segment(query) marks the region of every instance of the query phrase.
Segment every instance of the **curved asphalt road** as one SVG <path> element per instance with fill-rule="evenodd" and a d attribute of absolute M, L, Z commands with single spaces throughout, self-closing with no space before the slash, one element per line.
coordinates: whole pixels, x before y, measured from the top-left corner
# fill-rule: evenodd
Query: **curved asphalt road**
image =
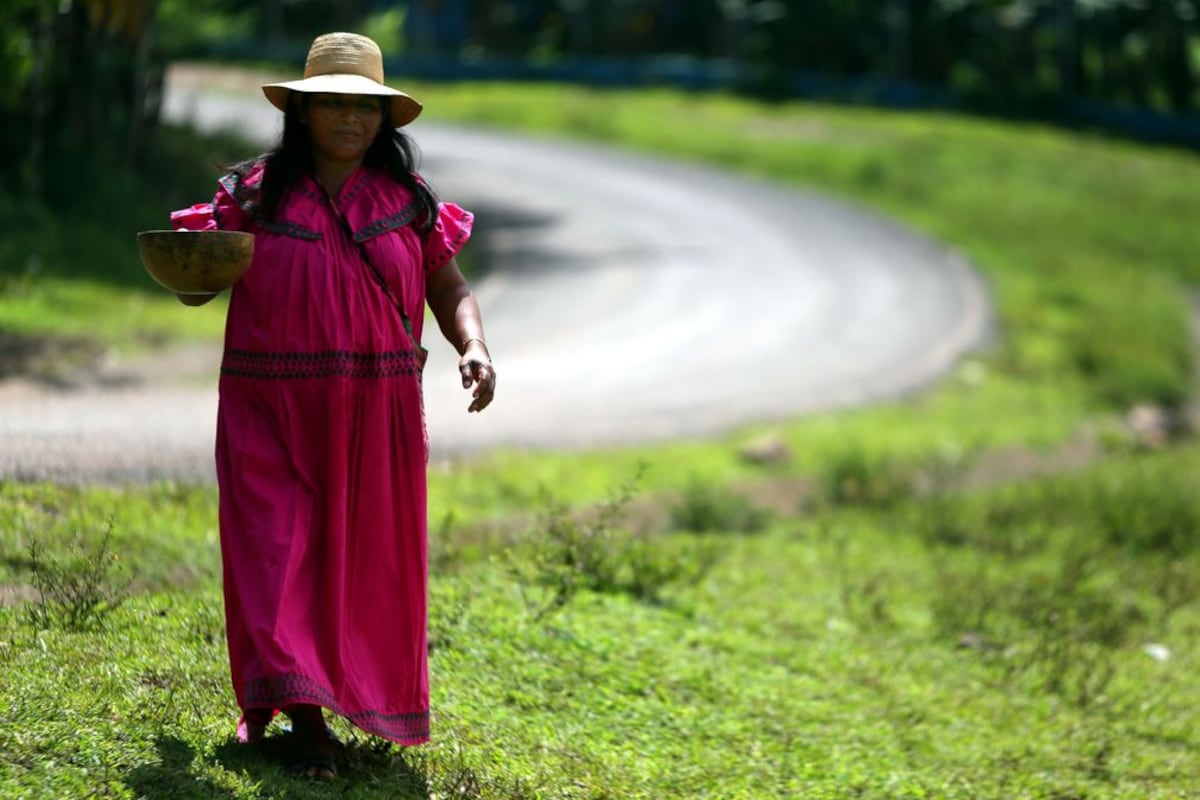
<path fill-rule="evenodd" d="M 741 424 L 892 398 L 933 379 L 988 335 L 990 314 L 985 286 L 958 254 L 868 212 L 814 195 L 710 170 L 606 149 L 419 122 L 410 128 L 424 152 L 423 170 L 443 197 L 475 210 L 481 223 L 474 246 L 491 271 L 475 283 L 499 377 L 496 403 L 483 414 L 468 416 L 451 349 L 429 325 L 426 338 L 432 352 L 425 378 L 429 427 L 435 458 L 503 446 L 561 448 L 707 435 Z M 0 384 L 0 478 L 120 482 L 167 477 L 211 479 L 218 351 L 201 349 L 186 357 L 168 354 L 160 364 L 113 370 L 115 384 L 68 392 L 18 383 Z M 279 114 L 261 99 L 177 91 L 168 96 L 167 115 L 212 128 L 235 126 L 265 143 L 278 134 Z M 147 377 L 164 372 L 191 377 L 172 383 Z"/>

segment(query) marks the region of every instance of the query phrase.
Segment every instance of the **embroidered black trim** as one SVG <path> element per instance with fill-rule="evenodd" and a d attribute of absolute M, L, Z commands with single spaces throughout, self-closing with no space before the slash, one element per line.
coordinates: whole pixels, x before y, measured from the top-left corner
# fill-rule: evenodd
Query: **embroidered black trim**
<path fill-rule="evenodd" d="M 428 740 L 430 733 L 430 711 L 387 714 L 371 710 L 348 713 L 337 703 L 331 691 L 325 686 L 306 676 L 298 674 L 288 674 L 279 676 L 249 681 L 244 688 L 242 702 L 245 709 L 260 708 L 279 709 L 295 704 L 313 704 L 322 706 L 347 719 L 364 731 L 403 743 L 418 743 Z"/>
<path fill-rule="evenodd" d="M 265 230 L 275 233 L 285 235 L 304 240 L 319 240 L 323 238 L 323 234 L 293 223 L 282 221 L 273 221 L 257 220 L 257 224 Z"/>
<path fill-rule="evenodd" d="M 382 379 L 421 373 L 421 364 L 417 353 L 411 350 L 368 353 L 345 351 L 299 352 L 261 352 L 227 349 L 221 367 L 221 373 L 228 376 L 261 379 L 307 379 L 340 377 L 362 379 Z"/>
<path fill-rule="evenodd" d="M 240 171 L 235 171 L 225 175 L 218 179 L 218 183 L 225 188 L 241 208 L 250 216 L 255 216 L 259 203 L 261 191 L 260 185 L 248 186 L 245 181 L 247 174 Z"/>
<path fill-rule="evenodd" d="M 387 217 L 379 219 L 354 232 L 354 240 L 361 243 L 382 233 L 402 227 L 408 224 L 414 219 L 420 208 L 419 202 L 414 201 L 400 211 Z"/>
<path fill-rule="evenodd" d="M 344 194 L 339 200 L 340 204 L 344 206 L 348 206 L 354 197 L 364 185 L 368 184 L 366 170 L 359 170 L 355 177 L 354 183 Z"/>

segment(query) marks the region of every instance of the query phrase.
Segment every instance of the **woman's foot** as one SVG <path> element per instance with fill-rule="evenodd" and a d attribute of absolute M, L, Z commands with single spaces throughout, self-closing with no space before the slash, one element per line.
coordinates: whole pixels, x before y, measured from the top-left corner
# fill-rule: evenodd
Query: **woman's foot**
<path fill-rule="evenodd" d="M 290 758 L 294 769 L 302 775 L 317 780 L 328 781 L 337 778 L 337 771 L 334 763 L 332 741 L 320 707 L 313 705 L 296 705 L 285 710 L 292 723 Z"/>
<path fill-rule="evenodd" d="M 239 721 L 237 728 L 237 738 L 240 743 L 252 745 L 258 745 L 265 737 L 266 731 L 271 721 L 273 715 L 270 709 L 246 709 Z"/>

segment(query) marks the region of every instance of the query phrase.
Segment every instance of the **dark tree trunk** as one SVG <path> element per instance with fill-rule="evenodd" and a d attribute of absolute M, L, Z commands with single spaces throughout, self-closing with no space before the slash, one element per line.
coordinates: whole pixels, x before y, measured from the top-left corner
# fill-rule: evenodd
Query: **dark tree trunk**
<path fill-rule="evenodd" d="M 34 36 L 33 68 L 30 80 L 29 111 L 30 140 L 28 154 L 28 169 L 23 177 L 28 183 L 28 187 L 33 197 L 41 199 L 43 195 L 42 163 L 46 147 L 46 120 L 52 101 L 50 95 L 51 87 L 54 41 L 52 19 L 47 11 L 43 10 L 39 15 Z"/>
<path fill-rule="evenodd" d="M 901 79 L 909 79 L 912 74 L 912 40 L 913 0 L 891 0 L 889 8 L 889 18 L 888 22 L 891 56 L 891 71 L 894 76 Z"/>
<path fill-rule="evenodd" d="M 265 40 L 271 44 L 277 44 L 285 40 L 285 29 L 283 15 L 283 0 L 262 0 L 261 27 Z"/>
<path fill-rule="evenodd" d="M 1079 88 L 1080 60 L 1076 4 L 1075 0 L 1057 0 L 1058 52 L 1059 90 L 1062 95 L 1069 98 L 1078 94 Z"/>
<path fill-rule="evenodd" d="M 148 140 L 151 136 L 159 118 L 162 81 L 162 69 L 156 62 L 154 56 L 156 4 L 149 4 L 146 9 L 147 19 L 143 20 L 140 37 L 137 43 L 132 79 L 132 98 L 125 152 L 126 163 L 139 165 Z"/>
<path fill-rule="evenodd" d="M 1159 33 L 1162 43 L 1162 53 L 1158 70 L 1172 110 L 1178 112 L 1190 112 L 1194 107 L 1196 87 L 1189 50 L 1189 33 L 1183 20 L 1179 18 L 1174 5 L 1163 3 L 1159 6 L 1158 23 Z"/>

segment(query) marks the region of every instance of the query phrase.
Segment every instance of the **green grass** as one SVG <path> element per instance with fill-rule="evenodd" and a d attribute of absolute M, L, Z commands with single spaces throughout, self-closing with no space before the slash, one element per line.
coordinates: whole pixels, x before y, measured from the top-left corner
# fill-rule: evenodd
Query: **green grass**
<path fill-rule="evenodd" d="M 612 94 L 551 86 L 412 86 L 433 117 L 595 139 L 698 159 L 826 191 L 875 207 L 962 248 L 984 271 L 999 301 L 999 340 L 928 389 L 887 406 L 759 424 L 708 440 L 570 453 L 513 451 L 430 465 L 433 744 L 409 752 L 383 746 L 340 723 L 349 765 L 335 790 L 303 783 L 231 744 L 234 710 L 223 643 L 214 488 L 173 485 L 112 489 L 0 484 L 0 589 L 21 598 L 38 582 L 53 590 L 46 604 L 0 606 L 0 797 L 297 798 L 313 797 L 612 798 L 1178 798 L 1200 796 L 1200 746 L 1194 722 L 1200 617 L 1200 445 L 1186 443 L 1152 454 L 1129 447 L 1115 414 L 1141 399 L 1175 404 L 1191 396 L 1193 354 L 1185 288 L 1196 286 L 1200 160 L 1186 153 L 939 114 L 906 114 L 660 92 Z M 10 233 L 0 244 L 0 331 L 36 336 L 95 336 L 112 348 L 219 335 L 221 308 L 184 309 L 146 280 L 134 258 L 132 230 L 164 225 L 165 211 L 204 198 L 217 171 L 194 154 L 211 151 L 176 131 L 161 175 L 141 188 L 110 187 L 61 234 L 61 221 L 1 214 Z M 1014 481 L 986 464 L 1000 453 L 1031 460 L 1084 444 L 1096 461 L 1084 470 Z M 759 436 L 777 437 L 792 457 L 774 465 L 750 464 L 738 451 Z M 610 514 L 587 510 L 608 497 Z"/>
<path fill-rule="evenodd" d="M 1192 712 L 1197 702 L 1198 556 L 1194 527 L 1200 517 L 1200 448 L 1103 464 L 1083 473 L 978 490 L 934 492 L 879 510 L 816 505 L 807 515 L 782 517 L 756 534 L 718 528 L 688 534 L 667 523 L 633 531 L 624 515 L 611 518 L 595 548 L 623 547 L 626 563 L 666 566 L 652 593 L 642 594 L 579 561 L 580 588 L 547 612 L 545 600 L 561 567 L 540 564 L 532 555 L 589 518 L 544 502 L 543 515 L 514 531 L 505 547 L 469 552 L 469 526 L 443 528 L 431 588 L 431 665 L 436 735 L 432 745 L 408 752 L 386 747 L 339 723 L 348 751 L 338 794 L 350 797 L 568 797 L 1159 798 L 1195 796 L 1200 759 Z M 144 585 L 89 630 L 36 626 L 21 607 L 1 609 L 0 795 L 7 797 L 303 798 L 329 795 L 234 746 L 223 638 L 211 489 L 169 487 L 79 491 L 0 486 L 6 518 L 32 521 L 30 536 L 82 535 L 80 553 L 95 545 L 111 518 L 118 563 L 111 580 L 137 574 Z M 2 542 L 9 584 L 31 579 L 17 542 Z M 648 493 L 637 498 L 667 511 L 676 500 Z M 1152 643 L 1170 651 L 1164 662 L 1147 654 Z M 179 570 L 190 576 L 182 588 L 171 584 Z"/>

